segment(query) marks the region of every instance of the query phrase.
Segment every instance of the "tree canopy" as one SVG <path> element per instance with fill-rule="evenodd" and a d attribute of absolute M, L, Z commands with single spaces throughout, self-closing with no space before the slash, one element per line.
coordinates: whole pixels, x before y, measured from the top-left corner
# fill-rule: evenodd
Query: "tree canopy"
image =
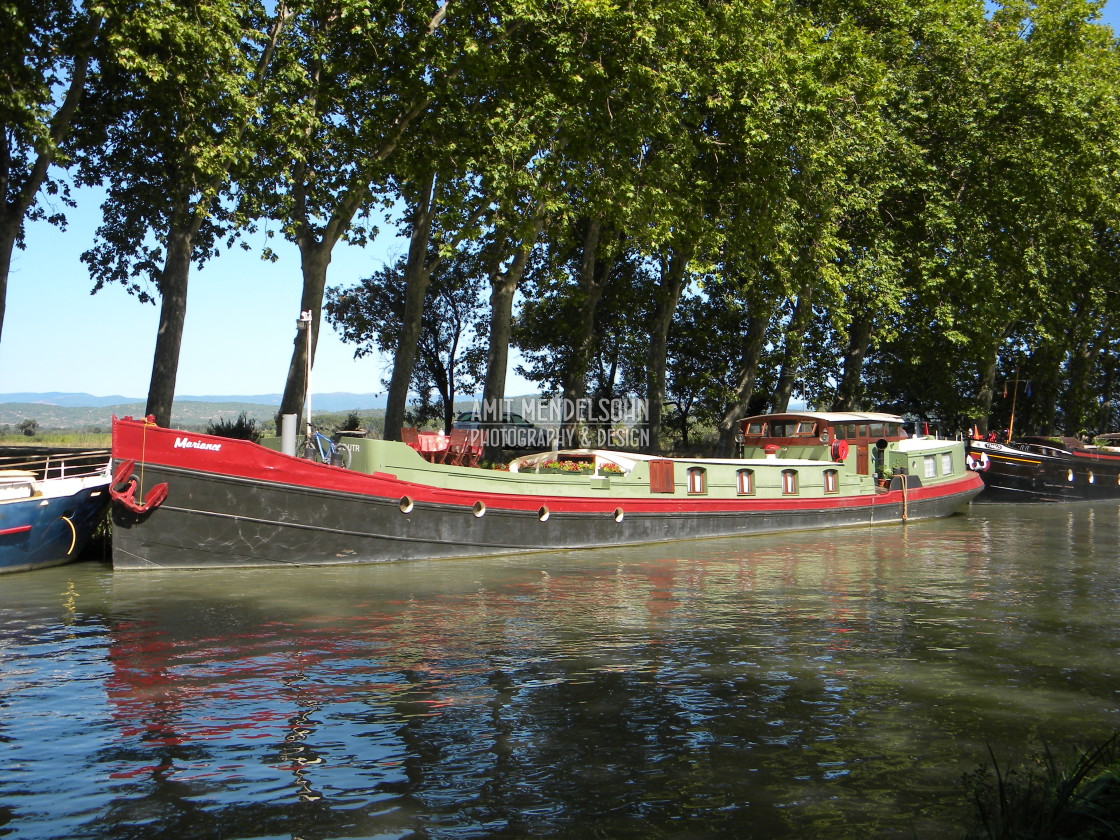
<path fill-rule="evenodd" d="M 389 355 L 387 436 L 400 434 L 410 392 L 437 395 L 426 410 L 447 422 L 455 395 L 482 389 L 489 401 L 502 398 L 511 348 L 523 352 L 526 374 L 546 392 L 569 398 L 631 395 L 650 405 L 651 449 L 697 445 L 696 427 L 714 429 L 710 446 L 728 453 L 740 416 L 803 400 L 818 408 L 890 408 L 956 430 L 1010 425 L 1013 405 L 1018 431 L 1112 430 L 1120 420 L 1115 391 L 1120 349 L 1120 61 L 1115 33 L 1099 22 L 1100 0 L 448 0 L 408 6 L 374 0 L 305 0 L 261 5 L 251 0 L 177 0 L 84 7 L 20 0 L 27 7 L 6 54 L 3 242 L 19 245 L 22 221 L 43 212 L 34 195 L 66 187 L 50 165 L 78 162 L 77 179 L 105 187 L 104 222 L 86 256 L 95 284 L 119 282 L 162 303 L 161 342 L 182 326 L 188 267 L 202 265 L 246 228 L 261 227 L 301 253 L 301 311 L 311 311 L 314 337 L 322 310 L 359 352 Z M 399 265 L 370 264 L 370 279 L 352 288 L 327 287 L 331 251 L 340 240 L 365 246 L 385 223 L 410 240 Z M 149 403 L 169 412 L 179 345 L 158 345 Z M 282 411 L 298 411 L 304 400 L 307 343 L 296 337 Z M 459 341 L 477 341 L 464 363 Z"/>

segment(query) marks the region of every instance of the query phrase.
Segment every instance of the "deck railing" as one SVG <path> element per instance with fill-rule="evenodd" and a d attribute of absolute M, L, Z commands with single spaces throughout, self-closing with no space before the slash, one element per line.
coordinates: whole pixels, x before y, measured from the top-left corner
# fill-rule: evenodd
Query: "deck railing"
<path fill-rule="evenodd" d="M 107 449 L 80 450 L 76 449 L 21 447 L 11 447 L 0 450 L 0 470 L 20 470 L 34 473 L 37 480 L 93 476 L 104 472 L 111 459 L 111 451 Z"/>

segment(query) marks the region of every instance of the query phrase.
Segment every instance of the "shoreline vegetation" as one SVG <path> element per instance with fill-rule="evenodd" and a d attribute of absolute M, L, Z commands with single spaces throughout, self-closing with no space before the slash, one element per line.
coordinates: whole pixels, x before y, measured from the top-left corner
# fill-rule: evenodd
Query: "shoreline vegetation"
<path fill-rule="evenodd" d="M 966 835 L 967 840 L 1102 840 L 1120 837 L 1120 732 L 1093 746 L 1058 749 L 1044 743 L 1038 752 L 1020 763 L 1003 763 L 990 751 L 990 762 L 965 777 L 964 786 L 974 805 L 974 823 Z"/>

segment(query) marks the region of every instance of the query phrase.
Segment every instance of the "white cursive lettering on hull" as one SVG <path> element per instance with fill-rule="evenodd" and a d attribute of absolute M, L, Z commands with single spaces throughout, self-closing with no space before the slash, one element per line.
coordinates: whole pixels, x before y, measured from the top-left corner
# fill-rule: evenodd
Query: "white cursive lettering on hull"
<path fill-rule="evenodd" d="M 174 448 L 185 448 L 207 450 L 216 452 L 221 450 L 223 444 L 206 442 L 191 439 L 184 437 L 177 437 L 174 444 Z"/>

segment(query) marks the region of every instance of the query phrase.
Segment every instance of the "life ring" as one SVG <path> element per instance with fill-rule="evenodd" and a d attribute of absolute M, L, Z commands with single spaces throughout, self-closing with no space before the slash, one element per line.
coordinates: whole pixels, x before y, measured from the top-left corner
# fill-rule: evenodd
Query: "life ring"
<path fill-rule="evenodd" d="M 990 467 L 990 462 L 986 453 L 981 452 L 978 457 L 970 453 L 967 457 L 967 465 L 970 470 L 980 472 L 987 471 Z"/>
<path fill-rule="evenodd" d="M 846 460 L 849 452 L 849 445 L 847 441 L 843 439 L 836 439 L 831 445 L 831 456 L 833 461 L 838 462 L 842 462 Z"/>

